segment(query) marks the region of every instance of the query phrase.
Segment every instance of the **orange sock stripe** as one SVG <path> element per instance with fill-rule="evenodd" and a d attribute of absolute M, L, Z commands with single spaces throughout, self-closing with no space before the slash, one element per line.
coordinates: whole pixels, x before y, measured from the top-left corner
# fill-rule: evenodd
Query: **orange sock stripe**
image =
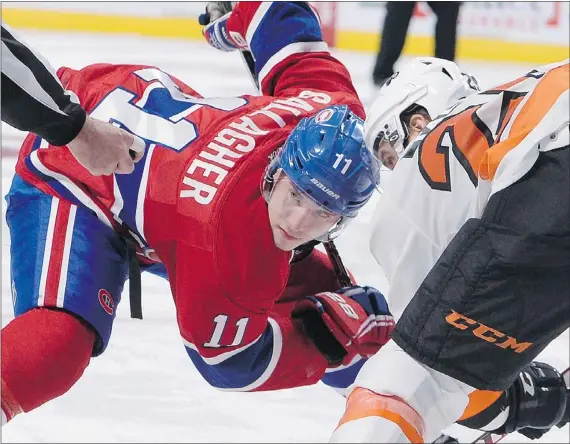
<path fill-rule="evenodd" d="M 423 437 L 413 425 L 404 418 L 396 413 L 392 411 L 388 410 L 379 410 L 380 414 L 376 416 L 381 416 L 389 420 L 398 425 L 411 443 L 415 443 L 422 444 L 424 443 Z"/>
<path fill-rule="evenodd" d="M 16 415 L 22 411 L 20 406 L 13 396 L 11 392 L 8 388 L 3 378 L 2 377 L 1 384 L 1 407 L 4 412 L 6 416 L 8 421 L 9 421 Z"/>
<path fill-rule="evenodd" d="M 503 392 L 499 391 L 475 390 L 469 396 L 469 402 L 463 414 L 458 421 L 464 420 L 472 417 L 476 415 L 486 409 L 490 406 L 500 397 Z"/>
<path fill-rule="evenodd" d="M 375 416 L 384 418 L 398 425 L 409 440 L 413 443 L 423 443 L 424 427 L 423 419 L 415 410 L 402 400 L 395 396 L 380 395 L 367 389 L 360 388 L 356 388 L 350 395 L 347 401 L 347 407 L 345 413 L 338 424 L 337 428 L 347 422 L 366 417 Z"/>

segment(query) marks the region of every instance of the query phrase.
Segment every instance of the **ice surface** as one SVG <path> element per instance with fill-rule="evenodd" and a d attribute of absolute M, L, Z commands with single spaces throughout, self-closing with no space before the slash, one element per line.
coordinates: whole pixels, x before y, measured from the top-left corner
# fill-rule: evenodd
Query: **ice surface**
<path fill-rule="evenodd" d="M 209 386 L 194 368 L 185 351 L 177 329 L 173 304 L 167 283 L 156 277 L 143 275 L 144 321 L 130 319 L 128 302 L 119 306 L 111 342 L 104 355 L 92 361 L 81 380 L 65 395 L 27 414 L 18 416 L 2 430 L 2 442 L 326 442 L 344 410 L 344 398 L 322 384 L 309 387 L 266 393 L 238 393 L 220 392 Z M 225 96 L 254 92 L 238 54 L 220 53 L 203 43 L 135 37 L 37 32 L 22 32 L 22 36 L 57 67 L 63 65 L 78 68 L 95 62 L 153 64 L 184 81 L 205 96 Z M 375 204 L 371 202 L 337 242 L 341 255 L 358 280 L 385 289 L 386 283 L 367 246 L 367 227 Z M 478 78 L 482 87 L 489 87 L 514 78 L 528 71 L 532 65 L 464 63 L 459 60 L 462 67 Z M 335 51 L 335 55 L 348 66 L 362 100 L 367 104 L 374 90 L 370 80 L 374 55 Z M 12 319 L 9 267 L 9 233 L 4 219 L 6 206 L 2 199 L 2 327 Z M 13 154 L 18 147 L 22 134 L 2 124 L 2 197 L 8 192 L 15 163 Z M 567 331 L 545 350 L 540 358 L 561 368 L 569 363 L 569 336 Z M 567 427 L 550 431 L 538 442 L 570 442 Z M 450 430 L 453 434 L 468 439 L 478 433 L 454 425 Z M 520 435 L 513 434 L 502 442 L 531 442 Z M 122 300 L 129 300 L 126 292 Z"/>

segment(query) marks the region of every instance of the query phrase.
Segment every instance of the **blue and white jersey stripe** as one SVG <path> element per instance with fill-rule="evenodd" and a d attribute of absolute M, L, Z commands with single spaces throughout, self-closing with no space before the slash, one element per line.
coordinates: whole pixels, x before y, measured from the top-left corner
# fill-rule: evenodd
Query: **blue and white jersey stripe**
<path fill-rule="evenodd" d="M 268 317 L 268 326 L 264 333 L 251 343 L 226 353 L 210 358 L 201 356 L 193 343 L 184 340 L 186 351 L 201 374 L 211 385 L 221 390 L 232 391 L 252 391 L 264 384 L 272 375 L 277 365 L 282 352 L 283 340 L 280 327 L 274 319 Z"/>
<path fill-rule="evenodd" d="M 324 42 L 317 14 L 307 3 L 275 2 L 262 2 L 249 25 L 246 34 L 246 40 L 255 60 L 255 72 L 260 84 L 274 66 L 293 54 L 311 52 L 328 51 L 328 45 Z"/>

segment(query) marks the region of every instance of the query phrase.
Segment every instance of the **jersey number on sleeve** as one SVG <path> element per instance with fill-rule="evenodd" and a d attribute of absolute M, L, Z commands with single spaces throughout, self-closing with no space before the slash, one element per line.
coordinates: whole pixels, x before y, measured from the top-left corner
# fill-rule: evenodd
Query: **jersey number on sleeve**
<path fill-rule="evenodd" d="M 482 105 L 470 106 L 450 116 L 444 116 L 430 123 L 405 153 L 403 157 L 412 157 L 418 149 L 418 164 L 420 172 L 429 186 L 433 189 L 443 191 L 451 191 L 450 157 L 453 155 L 475 187 L 478 182 L 477 173 L 480 161 L 486 150 L 493 145 L 493 136 L 489 128 L 475 113 Z"/>
<path fill-rule="evenodd" d="M 211 338 L 208 342 L 204 343 L 204 347 L 213 347 L 215 348 L 223 346 L 235 346 L 240 345 L 243 339 L 245 332 L 246 327 L 249 320 L 249 317 L 240 318 L 236 323 L 236 332 L 233 340 L 231 344 L 220 344 L 220 341 L 226 327 L 228 316 L 226 315 L 220 314 L 213 318 L 215 325 L 215 327 Z"/>
<path fill-rule="evenodd" d="M 240 97 L 224 98 L 202 98 L 194 97 L 182 92 L 172 79 L 165 73 L 155 68 L 146 68 L 135 71 L 135 75 L 150 83 L 140 97 L 136 93 L 120 87 L 113 90 L 101 101 L 91 113 L 93 118 L 118 124 L 150 143 L 154 143 L 178 151 L 184 149 L 199 136 L 195 124 L 185 118 L 204 106 L 224 111 L 232 111 L 246 104 L 246 100 Z"/>
<path fill-rule="evenodd" d="M 450 158 L 452 153 L 473 184 L 477 187 L 480 163 L 486 151 L 495 144 L 495 139 L 499 140 L 512 115 L 525 97 L 526 93 L 521 92 L 496 89 L 480 93 L 476 96 L 477 102 L 467 105 L 459 104 L 451 110 L 449 114 L 431 122 L 421 135 L 416 139 L 405 153 L 403 157 L 413 157 L 415 151 L 419 149 L 418 158 L 419 169 L 427 184 L 433 189 L 444 191 L 451 191 Z M 495 113 L 498 120 L 488 124 L 480 118 L 478 111 L 488 103 L 492 107 L 501 94 L 500 113 Z M 490 130 L 489 125 L 495 130 Z M 521 78 L 518 83 L 525 79 Z"/>

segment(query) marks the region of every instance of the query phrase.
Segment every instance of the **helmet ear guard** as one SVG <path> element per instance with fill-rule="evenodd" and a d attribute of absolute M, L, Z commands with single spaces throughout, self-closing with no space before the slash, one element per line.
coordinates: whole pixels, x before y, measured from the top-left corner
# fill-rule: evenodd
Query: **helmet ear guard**
<path fill-rule="evenodd" d="M 378 132 L 371 147 L 372 154 L 378 159 L 380 159 L 378 152 L 381 144 L 386 143 L 390 145 L 400 157 L 402 155 L 406 145 L 406 141 L 410 134 L 400 118 L 393 116 L 384 121 L 378 130 Z"/>
<path fill-rule="evenodd" d="M 342 215 L 338 222 L 332 227 L 322 236 L 315 239 L 321 242 L 326 242 L 331 241 L 337 238 L 344 230 L 354 218 L 349 218 Z"/>

